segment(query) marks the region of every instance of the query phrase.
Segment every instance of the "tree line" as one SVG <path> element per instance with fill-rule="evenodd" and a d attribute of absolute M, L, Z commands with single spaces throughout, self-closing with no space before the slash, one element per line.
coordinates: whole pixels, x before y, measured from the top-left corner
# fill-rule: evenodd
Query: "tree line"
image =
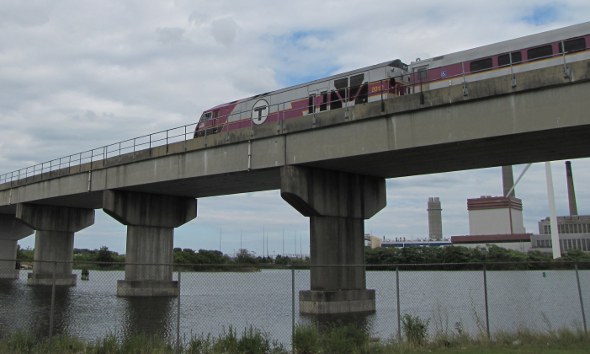
<path fill-rule="evenodd" d="M 490 245 L 486 248 L 475 248 L 460 246 L 385 248 L 365 249 L 365 263 L 369 265 L 369 269 L 382 269 L 386 266 L 407 265 L 415 265 L 446 264 L 448 268 L 459 269 L 481 268 L 480 263 L 489 264 L 491 269 L 531 269 L 549 267 L 555 268 L 570 262 L 580 263 L 585 268 L 590 268 L 590 253 L 579 251 L 569 251 L 558 260 L 554 261 L 551 255 L 537 251 L 531 251 L 526 253 L 507 249 L 494 245 Z M 223 269 L 233 265 L 249 267 L 280 266 L 305 266 L 310 264 L 308 257 L 300 258 L 278 255 L 274 257 L 266 256 L 257 256 L 252 252 L 241 248 L 233 257 L 216 250 L 208 250 L 200 249 L 196 251 L 189 248 L 173 248 L 173 264 L 180 265 L 185 269 L 202 270 Z M 125 261 L 125 256 L 103 246 L 99 249 L 74 249 L 73 261 L 77 266 L 83 264 L 91 268 L 111 268 L 122 269 L 122 265 Z M 19 262 L 32 262 L 34 257 L 34 251 L 30 249 L 22 249 L 18 247 L 17 258 Z"/>
<path fill-rule="evenodd" d="M 557 260 L 553 260 L 551 254 L 535 251 L 523 252 L 507 249 L 494 245 L 489 245 L 485 248 L 458 246 L 433 247 L 376 248 L 372 249 L 366 248 L 365 263 L 369 265 L 414 265 L 447 264 L 447 268 L 460 269 L 481 268 L 481 263 L 489 264 L 489 269 L 533 269 L 549 267 L 553 268 L 564 266 L 571 262 L 584 263 L 586 267 L 590 266 L 590 254 L 577 250 L 569 251 Z"/>
<path fill-rule="evenodd" d="M 232 265 L 253 267 L 270 266 L 305 265 L 309 263 L 309 257 L 301 258 L 279 255 L 274 257 L 266 256 L 257 256 L 252 252 L 245 249 L 240 249 L 235 256 L 230 256 L 217 250 L 209 250 L 199 249 L 198 251 L 188 248 L 173 248 L 173 263 L 176 265 L 183 265 L 183 269 L 205 270 L 222 269 Z M 99 249 L 86 249 L 73 248 L 73 261 L 75 267 L 80 268 L 123 269 L 123 263 L 125 263 L 125 255 L 109 250 L 107 246 L 103 246 Z M 31 263 L 34 259 L 34 250 L 29 248 L 24 249 L 17 247 L 17 260 L 21 263 Z"/>

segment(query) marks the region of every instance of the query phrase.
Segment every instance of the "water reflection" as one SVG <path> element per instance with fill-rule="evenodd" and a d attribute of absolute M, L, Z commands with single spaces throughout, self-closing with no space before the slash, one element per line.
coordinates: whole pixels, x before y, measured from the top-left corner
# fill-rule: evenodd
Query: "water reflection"
<path fill-rule="evenodd" d="M 174 330 L 170 315 L 177 298 L 169 297 L 128 297 L 124 299 L 126 304 L 125 311 L 123 331 L 124 336 L 128 338 L 137 335 L 157 336 L 167 338 L 171 338 L 171 334 Z"/>
<path fill-rule="evenodd" d="M 32 306 L 29 308 L 28 321 L 28 327 L 34 336 L 39 337 L 48 336 L 50 331 L 51 304 L 52 290 L 52 286 L 31 286 L 30 299 L 27 305 Z M 70 325 L 71 315 L 71 287 L 67 286 L 56 286 L 53 313 L 53 334 L 67 334 Z"/>
<path fill-rule="evenodd" d="M 13 316 L 14 306 L 11 306 L 11 302 L 10 299 L 16 296 L 17 288 L 14 280 L 6 279 L 0 279 L 0 338 L 6 335 L 9 331 L 14 320 Z"/>

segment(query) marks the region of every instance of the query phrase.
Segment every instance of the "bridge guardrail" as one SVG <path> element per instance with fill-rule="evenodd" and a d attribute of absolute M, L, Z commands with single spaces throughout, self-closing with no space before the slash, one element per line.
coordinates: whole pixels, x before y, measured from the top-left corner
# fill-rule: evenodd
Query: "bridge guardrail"
<path fill-rule="evenodd" d="M 198 122 L 185 125 L 140 136 L 44 162 L 6 173 L 0 175 L 0 184 L 8 183 L 62 169 L 108 159 L 128 153 L 133 153 L 159 146 L 167 145 L 171 143 L 191 140 Z M 466 72 L 467 62 L 462 62 L 462 72 L 451 75 L 443 74 L 439 68 L 417 71 L 394 77 L 397 86 L 392 93 L 389 79 L 368 82 L 367 86 L 376 85 L 381 88 L 381 101 L 390 97 L 409 94 L 416 94 L 429 91 L 431 84 L 443 81 L 449 86 L 462 85 L 467 86 L 469 82 L 468 77 L 490 71 L 488 69 L 474 72 Z M 310 110 L 309 106 L 285 109 L 286 105 L 296 101 L 287 101 L 276 103 L 270 103 L 269 112 L 282 111 L 278 116 L 276 124 L 280 126 L 287 118 L 290 112 L 306 109 Z M 204 135 L 207 136 L 207 131 L 215 128 L 219 132 L 229 135 L 229 127 L 235 123 L 229 119 L 236 116 L 243 117 L 251 114 L 250 110 L 242 110 L 227 117 L 227 121 L 220 124 L 207 126 Z M 562 53 L 558 53 L 543 60 L 564 60 L 556 65 L 562 65 L 567 73 L 568 57 Z M 351 87 L 344 88 L 346 99 L 341 109 L 351 109 L 349 102 L 349 94 Z M 514 75 L 513 63 L 500 69 L 510 70 L 510 75 Z M 318 113 L 314 107 L 311 114 Z M 296 100 L 306 99 L 308 97 L 302 97 Z M 252 119 L 249 127 L 253 126 Z M 517 63 L 515 67 L 523 63 Z"/>

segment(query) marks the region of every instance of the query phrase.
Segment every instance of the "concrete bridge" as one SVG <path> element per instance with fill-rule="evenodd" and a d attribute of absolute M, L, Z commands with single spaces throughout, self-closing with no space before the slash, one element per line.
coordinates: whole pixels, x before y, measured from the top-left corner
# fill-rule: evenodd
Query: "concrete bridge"
<path fill-rule="evenodd" d="M 311 254 L 311 290 L 300 292 L 300 311 L 306 313 L 362 312 L 375 310 L 375 291 L 366 288 L 364 264 L 364 222 L 386 206 L 385 178 L 590 156 L 590 61 L 569 64 L 569 75 L 564 77 L 564 66 L 557 66 L 504 77 L 468 83 L 465 91 L 462 82 L 452 82 L 445 88 L 309 115 L 305 117 L 197 139 L 191 139 L 77 165 L 71 165 L 24 177 L 5 180 L 0 189 L 0 259 L 14 259 L 17 240 L 36 231 L 35 261 L 71 261 L 74 233 L 93 224 L 95 209 L 101 208 L 127 227 L 127 236 L 125 280 L 118 282 L 117 293 L 121 296 L 173 296 L 178 294 L 177 284 L 172 279 L 173 229 L 196 217 L 197 198 L 265 190 L 280 189 L 282 198 L 310 220 Z M 36 263 L 29 280 L 32 285 L 50 284 L 54 269 L 46 263 Z M 70 263 L 64 263 L 55 271 L 58 284 L 75 285 Z M 16 277 L 14 262 L 1 262 L 0 272 L 4 278 Z"/>

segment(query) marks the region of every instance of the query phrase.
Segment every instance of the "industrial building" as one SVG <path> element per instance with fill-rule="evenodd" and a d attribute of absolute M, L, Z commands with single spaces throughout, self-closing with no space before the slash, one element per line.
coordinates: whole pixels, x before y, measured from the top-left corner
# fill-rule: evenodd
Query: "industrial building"
<path fill-rule="evenodd" d="M 429 239 L 415 240 L 408 240 L 404 237 L 398 237 L 392 240 L 383 239 L 373 236 L 367 235 L 366 239 L 371 241 L 372 247 L 416 247 L 458 245 L 470 247 L 487 247 L 492 244 L 497 246 L 522 252 L 537 251 L 552 253 L 550 217 L 538 221 L 538 234 L 527 233 L 524 226 L 522 200 L 516 197 L 511 166 L 504 166 L 502 170 L 503 196 L 485 196 L 467 200 L 467 208 L 469 216 L 469 235 L 453 236 L 448 239 L 443 238 L 442 225 L 442 211 L 441 202 L 438 197 L 430 197 L 427 203 Z M 562 253 L 574 250 L 590 252 L 590 215 L 578 215 L 571 163 L 566 161 L 566 171 L 570 216 L 557 216 L 557 225 Z"/>

